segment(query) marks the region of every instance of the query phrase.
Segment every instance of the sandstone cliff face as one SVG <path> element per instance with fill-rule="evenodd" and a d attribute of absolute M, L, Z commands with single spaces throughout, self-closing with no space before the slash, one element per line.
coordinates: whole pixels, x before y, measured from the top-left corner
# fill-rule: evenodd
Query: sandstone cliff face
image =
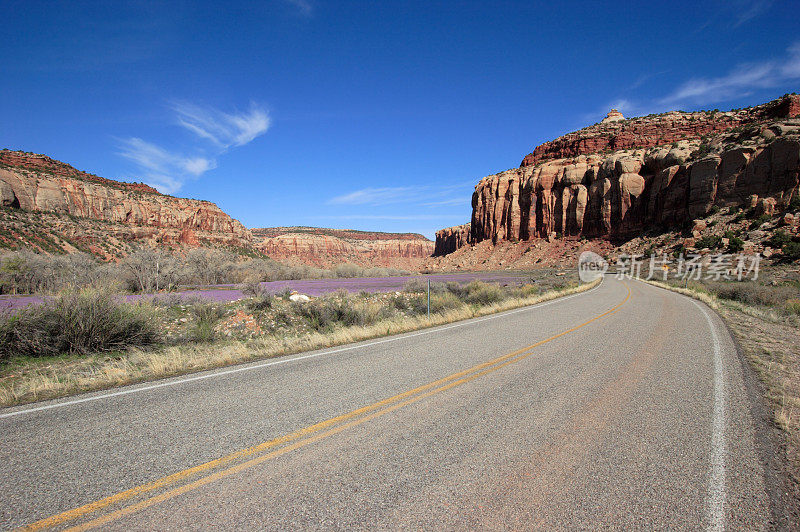
<path fill-rule="evenodd" d="M 126 240 L 144 239 L 159 243 L 198 245 L 205 243 L 242 247 L 250 247 L 253 237 L 241 223 L 233 219 L 211 202 L 165 196 L 144 184 L 116 182 L 81 172 L 67 165 L 43 156 L 1 150 L 0 155 L 0 205 L 29 211 L 61 214 L 109 222 L 106 230 L 110 233 L 124 233 Z"/>
<path fill-rule="evenodd" d="M 472 201 L 473 212 L 468 239 L 453 237 L 453 228 L 437 232 L 437 250 L 449 253 L 467 244 L 567 237 L 626 239 L 651 229 L 666 230 L 705 215 L 714 206 L 749 205 L 752 196 L 767 198 L 779 205 L 787 203 L 798 191 L 800 160 L 800 118 L 800 97 L 792 95 L 757 107 L 728 113 L 673 113 L 629 121 L 614 121 L 573 133 L 541 146 L 525 159 L 520 167 L 483 178 L 476 186 Z M 617 128 L 614 136 L 597 135 L 603 128 Z M 638 147 L 607 152 L 608 148 L 627 145 Z"/>
<path fill-rule="evenodd" d="M 442 256 L 453 252 L 467 245 L 470 240 L 470 231 L 471 225 L 470 223 L 443 229 L 436 232 L 436 238 L 433 256 Z"/>
<path fill-rule="evenodd" d="M 602 152 L 636 148 L 647 148 L 725 131 L 742 125 L 771 119 L 792 117 L 800 115 L 800 95 L 792 94 L 758 106 L 726 112 L 704 111 L 690 113 L 677 111 L 625 120 L 617 111 L 614 120 L 608 122 L 608 117 L 602 122 L 563 136 L 537 147 L 523 159 L 521 166 L 530 166 L 549 159 L 574 157 Z"/>
<path fill-rule="evenodd" d="M 252 229 L 256 241 L 255 246 L 258 250 L 274 259 L 325 267 L 347 262 L 364 266 L 381 266 L 417 270 L 424 260 L 433 253 L 435 243 L 418 234 L 355 231 L 302 227 Z"/>

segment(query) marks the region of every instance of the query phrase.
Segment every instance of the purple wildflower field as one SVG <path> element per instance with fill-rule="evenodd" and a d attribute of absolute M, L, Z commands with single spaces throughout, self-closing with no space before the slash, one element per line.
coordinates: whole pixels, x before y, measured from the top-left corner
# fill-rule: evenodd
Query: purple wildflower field
<path fill-rule="evenodd" d="M 530 281 L 530 276 L 523 273 L 513 272 L 466 272 L 460 273 L 366 278 L 336 278 L 289 280 L 266 282 L 260 284 L 272 293 L 280 293 L 287 289 L 311 296 L 318 296 L 340 290 L 356 293 L 364 291 L 371 293 L 382 293 L 402 290 L 406 283 L 415 279 L 434 282 L 451 282 L 468 283 L 475 280 L 506 285 L 519 285 Z M 231 302 L 247 297 L 234 285 L 222 285 L 210 287 L 184 290 L 169 293 L 189 300 L 200 298 L 217 302 Z M 22 296 L 0 295 L 0 311 L 11 311 L 44 302 L 43 296 Z M 125 301 L 132 302 L 150 299 L 164 294 L 134 294 L 121 296 Z"/>

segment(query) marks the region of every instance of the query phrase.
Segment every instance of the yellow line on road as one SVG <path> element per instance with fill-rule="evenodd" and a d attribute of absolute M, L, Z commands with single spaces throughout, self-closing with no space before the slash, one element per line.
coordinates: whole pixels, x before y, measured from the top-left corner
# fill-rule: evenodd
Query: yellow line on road
<path fill-rule="evenodd" d="M 631 289 L 626 285 L 627 293 L 626 298 L 616 306 L 577 326 L 513 352 L 394 396 L 255 446 L 225 456 L 79 507 L 30 524 L 21 530 L 38 530 L 55 526 L 75 519 L 138 495 L 173 484 L 180 480 L 231 462 L 313 434 L 312 436 L 216 473 L 121 509 L 68 530 L 85 530 L 96 527 L 197 488 L 214 481 L 333 435 L 346 429 L 376 418 L 430 396 L 470 381 L 532 355 L 530 350 L 577 330 L 615 312 L 631 298 Z M 359 419 L 353 420 L 319 434 L 315 434 L 334 425 L 381 408 L 377 411 Z"/>

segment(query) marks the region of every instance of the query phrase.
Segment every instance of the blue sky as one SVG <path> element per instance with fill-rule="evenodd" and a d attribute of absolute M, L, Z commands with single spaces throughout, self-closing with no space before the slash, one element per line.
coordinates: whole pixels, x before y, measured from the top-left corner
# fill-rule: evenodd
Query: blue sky
<path fill-rule="evenodd" d="M 472 188 L 479 178 L 514 166 L 539 143 L 600 120 L 612 106 L 631 116 L 676 109 L 727 108 L 756 104 L 800 88 L 800 31 L 797 26 L 798 1 L 735 0 L 700 2 L 399 2 L 385 1 L 265 0 L 258 2 L 118 2 L 2 0 L 4 36 L 0 41 L 0 146 L 42 153 L 105 177 L 150 183 L 174 195 L 211 200 L 249 227 L 295 225 L 419 232 L 431 237 L 436 229 L 469 221 Z"/>

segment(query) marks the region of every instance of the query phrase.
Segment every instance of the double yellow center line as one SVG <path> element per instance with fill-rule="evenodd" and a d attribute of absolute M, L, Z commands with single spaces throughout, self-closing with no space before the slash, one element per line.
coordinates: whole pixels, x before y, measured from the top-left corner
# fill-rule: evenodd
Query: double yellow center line
<path fill-rule="evenodd" d="M 187 478 L 225 466 L 230 466 L 188 483 L 174 488 L 68 529 L 77 531 L 95 528 L 200 487 L 331 436 L 349 428 L 359 425 L 431 396 L 468 382 L 533 355 L 532 349 L 575 331 L 619 310 L 631 297 L 630 288 L 626 286 L 627 295 L 621 303 L 581 324 L 518 350 L 372 404 L 309 426 L 294 432 L 136 487 L 62 513 L 40 520 L 22 528 L 22 530 L 38 530 L 60 525 L 140 495 L 173 485 Z"/>

